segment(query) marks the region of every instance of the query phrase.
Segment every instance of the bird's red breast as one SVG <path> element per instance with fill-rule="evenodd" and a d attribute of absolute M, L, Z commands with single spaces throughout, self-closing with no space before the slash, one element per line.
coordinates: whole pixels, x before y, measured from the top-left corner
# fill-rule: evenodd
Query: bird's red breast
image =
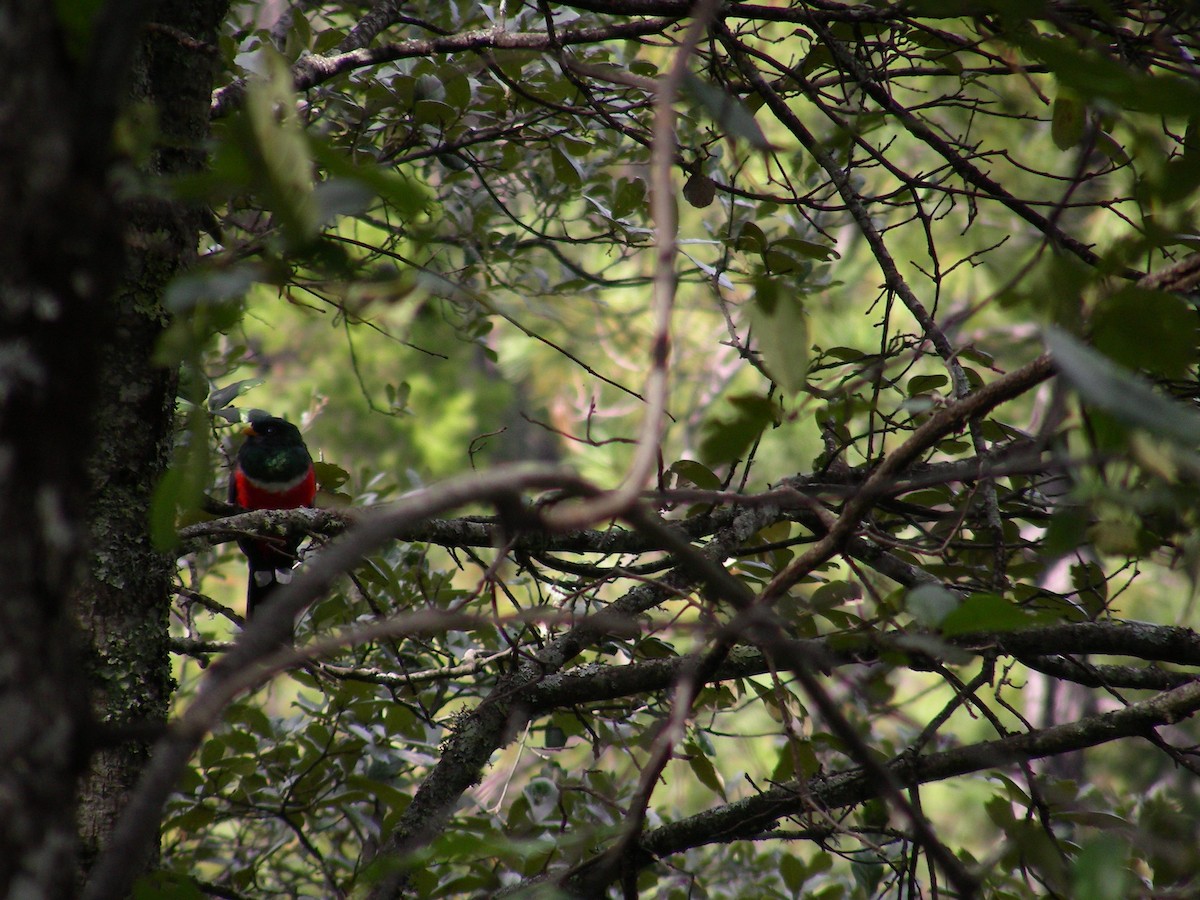
<path fill-rule="evenodd" d="M 306 472 L 290 482 L 278 483 L 256 481 L 245 473 L 240 467 L 235 470 L 236 503 L 246 510 L 279 509 L 289 509 L 308 506 L 312 504 L 316 491 L 315 472 L 310 465 Z"/>

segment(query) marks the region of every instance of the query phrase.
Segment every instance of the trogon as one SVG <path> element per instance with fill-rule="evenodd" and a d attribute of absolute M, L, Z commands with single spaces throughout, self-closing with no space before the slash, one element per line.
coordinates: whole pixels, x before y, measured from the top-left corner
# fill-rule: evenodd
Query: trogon
<path fill-rule="evenodd" d="M 261 416 L 253 419 L 245 430 L 245 440 L 237 454 L 229 480 L 229 501 L 247 510 L 293 509 L 312 505 L 316 490 L 315 474 L 311 457 L 298 429 L 290 423 L 278 417 Z M 294 534 L 284 538 L 240 538 L 237 543 L 249 562 L 246 616 L 248 620 L 278 585 L 289 583 L 303 534 Z"/>

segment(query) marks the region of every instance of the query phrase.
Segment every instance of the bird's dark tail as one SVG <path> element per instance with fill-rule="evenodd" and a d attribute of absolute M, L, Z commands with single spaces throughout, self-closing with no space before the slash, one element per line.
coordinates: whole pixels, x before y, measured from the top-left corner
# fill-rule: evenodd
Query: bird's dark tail
<path fill-rule="evenodd" d="M 282 584 L 290 582 L 292 574 L 290 570 L 277 570 L 273 568 L 266 568 L 258 569 L 251 567 L 249 573 L 247 592 L 246 619 L 248 623 L 259 614 L 265 603 L 267 603 Z"/>

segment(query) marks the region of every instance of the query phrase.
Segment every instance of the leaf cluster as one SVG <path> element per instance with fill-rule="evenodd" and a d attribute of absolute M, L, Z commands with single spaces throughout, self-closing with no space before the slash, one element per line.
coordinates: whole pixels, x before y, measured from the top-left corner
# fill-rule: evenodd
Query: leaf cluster
<path fill-rule="evenodd" d="M 175 330 L 163 353 L 186 363 L 193 424 L 260 396 L 262 376 L 329 458 L 354 513 L 319 527 L 301 570 L 334 585 L 300 620 L 288 676 L 236 699 L 194 758 L 167 809 L 161 882 L 222 895 L 807 897 L 946 896 L 1115 896 L 1194 889 L 1196 851 L 1172 839 L 1197 821 L 1195 638 L 1191 597 L 1200 567 L 1194 204 L 1198 175 L 1195 34 L 1167 4 L 974 3 L 721 5 L 681 69 L 667 174 L 677 235 L 654 219 L 656 106 L 703 4 L 599 0 L 570 4 L 459 0 L 354 10 L 317 3 L 264 24 L 254 3 L 233 3 L 224 39 L 211 170 L 173 188 L 212 206 L 218 225 L 198 269 L 174 286 Z M 186 525 L 181 536 L 196 553 L 175 619 L 185 717 L 216 654 L 237 654 L 230 531 L 218 521 Z M 671 374 L 655 478 L 636 502 L 579 530 L 556 527 L 556 515 L 619 483 L 646 432 L 639 427 L 660 365 Z M 163 488 L 164 520 L 217 480 L 207 459 L 180 453 L 190 490 Z M 321 565 L 373 527 L 388 537 L 333 572 Z M 667 271 L 673 293 L 666 344 L 652 300 Z M 552 461 L 555 475 L 497 466 L 511 459 Z M 396 511 L 427 499 L 442 515 L 409 520 Z"/>

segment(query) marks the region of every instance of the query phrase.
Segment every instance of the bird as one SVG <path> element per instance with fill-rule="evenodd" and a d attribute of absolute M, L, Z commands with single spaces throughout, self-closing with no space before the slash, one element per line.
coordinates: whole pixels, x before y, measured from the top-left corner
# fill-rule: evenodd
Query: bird
<path fill-rule="evenodd" d="M 311 456 L 298 429 L 284 419 L 272 416 L 257 416 L 244 428 L 245 440 L 237 452 L 229 479 L 229 501 L 246 510 L 293 509 L 312 505 L 316 491 L 315 472 Z M 303 534 L 291 534 L 284 538 L 239 538 L 237 543 L 249 564 L 246 617 L 249 621 L 278 585 L 289 583 Z"/>

